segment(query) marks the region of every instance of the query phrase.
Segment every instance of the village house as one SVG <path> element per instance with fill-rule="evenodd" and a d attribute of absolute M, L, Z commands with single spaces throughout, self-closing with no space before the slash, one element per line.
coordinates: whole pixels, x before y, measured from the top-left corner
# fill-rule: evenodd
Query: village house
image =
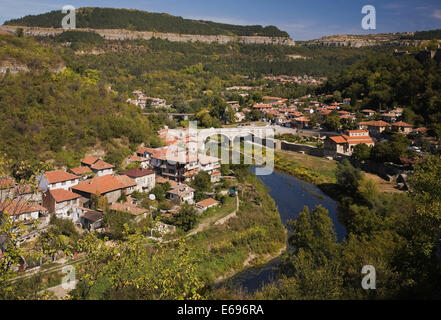
<path fill-rule="evenodd" d="M 156 181 L 156 184 L 162 185 L 166 183 L 168 183 L 170 184 L 170 188 L 173 189 L 177 187 L 180 183 L 177 182 L 160 176 L 156 176 L 155 183 Z"/>
<path fill-rule="evenodd" d="M 376 144 L 369 135 L 369 132 L 366 130 L 347 130 L 345 135 L 338 136 L 326 137 L 324 144 L 324 155 L 329 156 L 344 155 L 351 156 L 356 145 L 361 144 L 365 144 L 372 147 Z"/>
<path fill-rule="evenodd" d="M 194 193 L 194 189 L 185 184 L 179 184 L 174 188 L 172 189 L 167 192 L 167 197 L 171 200 L 175 200 L 180 203 L 182 203 L 186 202 L 190 204 L 193 204 Z"/>
<path fill-rule="evenodd" d="M 87 199 L 91 199 L 93 195 L 96 195 L 106 197 L 109 203 L 113 203 L 117 201 L 123 193 L 128 194 L 127 192 L 134 189 L 136 185 L 135 181 L 131 180 L 129 177 L 125 176 L 128 179 L 119 179 L 111 175 L 101 176 L 92 178 L 72 187 L 72 191 L 82 196 Z M 126 183 L 131 182 L 128 184 Z"/>
<path fill-rule="evenodd" d="M 402 121 L 400 121 L 392 124 L 392 128 L 400 133 L 407 135 L 408 134 L 412 132 L 413 132 L 413 126 Z"/>
<path fill-rule="evenodd" d="M 137 218 L 138 219 L 143 217 L 145 218 L 150 214 L 148 209 L 147 209 L 137 206 L 132 198 L 128 197 L 126 202 L 122 203 L 120 202 L 116 202 L 112 204 L 109 208 L 111 211 L 115 211 L 127 213 Z"/>
<path fill-rule="evenodd" d="M 236 112 L 235 115 L 235 121 L 237 122 L 241 122 L 245 121 L 246 117 L 244 113 L 242 112 Z"/>
<path fill-rule="evenodd" d="M 123 165 L 127 166 L 133 164 L 139 164 L 141 168 L 146 169 L 149 167 L 149 159 L 145 158 L 147 157 L 142 157 L 138 155 L 132 155 L 123 160 Z"/>
<path fill-rule="evenodd" d="M 89 231 L 95 231 L 101 228 L 103 224 L 103 220 L 104 216 L 102 212 L 90 210 L 88 210 L 83 213 L 80 217 L 80 222 L 83 227 Z"/>
<path fill-rule="evenodd" d="M 21 201 L 22 200 L 26 201 L 31 202 L 41 203 L 41 192 L 36 188 L 29 184 L 22 185 L 16 183 L 14 179 L 10 177 L 4 177 L 0 179 L 0 202 L 4 202 L 7 198 L 11 200 L 13 199 Z"/>
<path fill-rule="evenodd" d="M 95 175 L 100 176 L 109 175 L 113 174 L 113 172 L 114 166 L 108 163 L 107 163 L 100 159 L 95 157 L 85 157 L 81 162 L 82 166 L 86 166 L 90 168 Z"/>
<path fill-rule="evenodd" d="M 220 174 L 219 168 L 221 167 L 219 158 L 202 154 L 198 154 L 198 160 L 201 172 L 202 171 L 204 171 L 210 174 L 212 182 L 216 182 L 220 180 L 221 172 Z"/>
<path fill-rule="evenodd" d="M 42 195 L 41 191 L 37 188 L 30 184 L 28 184 L 22 185 L 18 184 L 11 190 L 13 191 L 12 196 L 10 199 L 15 199 L 20 201 L 25 200 L 23 201 L 33 202 L 41 204 L 42 202 Z M 1 199 L 1 194 L 0 197 Z"/>
<path fill-rule="evenodd" d="M 196 208 L 199 210 L 197 211 L 203 212 L 211 208 L 219 205 L 219 202 L 212 198 L 209 198 L 196 203 Z"/>
<path fill-rule="evenodd" d="M 361 130 L 365 130 L 366 129 L 368 130 L 370 135 L 374 136 L 379 135 L 385 131 L 391 125 L 383 121 L 379 120 L 381 121 L 369 121 L 359 122 L 357 127 Z"/>
<path fill-rule="evenodd" d="M 48 210 L 37 203 L 33 203 L 29 202 L 16 200 L 15 199 L 11 201 L 5 201 L 0 203 L 0 211 L 7 215 L 11 217 L 12 221 L 19 221 L 25 223 L 30 223 L 36 220 L 46 218 L 48 217 Z"/>
<path fill-rule="evenodd" d="M 142 146 L 138 147 L 138 148 L 136 152 L 136 156 L 139 156 L 141 158 L 147 159 L 148 161 L 149 157 L 149 150 L 150 148 L 145 147 Z"/>
<path fill-rule="evenodd" d="M 49 213 L 54 213 L 58 218 L 69 219 L 73 221 L 74 223 L 78 221 L 80 217 L 76 209 L 80 205 L 79 201 L 80 195 L 67 190 L 59 189 L 54 190 L 49 190 L 43 193 L 43 206 L 48 209 Z"/>
<path fill-rule="evenodd" d="M 39 181 L 39 186 L 41 190 L 45 191 L 46 189 L 53 190 L 58 189 L 62 189 L 67 190 L 73 186 L 78 185 L 80 177 L 76 175 L 66 172 L 62 170 L 53 170 L 55 171 L 50 171 L 43 174 L 37 177 Z"/>
<path fill-rule="evenodd" d="M 0 178 L 0 202 L 3 202 L 7 199 L 13 199 L 15 195 L 15 192 L 14 192 L 16 184 L 14 180 L 15 179 L 13 179 L 9 177 L 4 177 Z"/>
<path fill-rule="evenodd" d="M 84 180 L 83 181 L 94 176 L 94 174 L 90 167 L 86 166 L 80 166 L 82 167 L 71 168 L 69 171 L 74 174 L 80 177 L 80 180 Z"/>
<path fill-rule="evenodd" d="M 377 113 L 373 110 L 369 109 L 365 109 L 361 110 L 361 112 L 364 116 L 369 117 L 371 117 L 375 115 Z"/>
<path fill-rule="evenodd" d="M 303 129 L 309 126 L 310 121 L 307 117 L 303 116 L 295 118 L 294 117 L 293 123 L 295 127 L 299 129 Z"/>
<path fill-rule="evenodd" d="M 114 177 L 120 182 L 120 183 L 123 187 L 122 192 L 127 195 L 129 195 L 136 191 L 137 185 L 135 181 L 129 177 L 125 175 L 118 175 Z"/>
<path fill-rule="evenodd" d="M 125 175 L 132 179 L 136 182 L 136 185 L 135 190 L 136 190 L 140 192 L 147 192 L 154 188 L 155 186 L 155 173 L 154 171 L 141 168 L 135 168 L 133 169 L 121 172 L 121 174 Z"/>
<path fill-rule="evenodd" d="M 380 116 L 381 120 L 385 121 L 386 122 L 391 123 L 397 121 L 398 116 L 397 115 L 396 113 L 390 112 L 388 113 L 382 113 Z"/>
<path fill-rule="evenodd" d="M 227 103 L 233 110 L 237 112 L 238 110 L 239 112 L 240 106 L 239 101 L 228 101 Z"/>
<path fill-rule="evenodd" d="M 151 156 L 151 165 L 163 176 L 175 181 L 182 182 L 188 181 L 192 180 L 195 175 L 199 172 L 199 166 L 197 156 L 182 150 L 165 148 L 161 148 L 158 150 L 154 150 Z"/>

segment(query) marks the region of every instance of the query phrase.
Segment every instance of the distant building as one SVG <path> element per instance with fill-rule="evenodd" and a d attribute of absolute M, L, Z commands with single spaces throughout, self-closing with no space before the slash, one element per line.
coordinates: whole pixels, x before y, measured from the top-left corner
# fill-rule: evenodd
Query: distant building
<path fill-rule="evenodd" d="M 139 168 L 135 168 L 133 169 L 121 172 L 122 174 L 127 176 L 135 181 L 137 186 L 136 185 L 136 190 L 140 192 L 147 192 L 154 188 L 155 186 L 155 171 Z"/>
<path fill-rule="evenodd" d="M 373 136 L 378 135 L 384 132 L 391 125 L 384 121 L 379 120 L 381 121 L 371 121 L 359 122 L 358 125 L 359 129 L 366 129 L 370 132 L 368 133 Z"/>
<path fill-rule="evenodd" d="M 20 221 L 26 223 L 30 223 L 43 217 L 47 217 L 48 213 L 48 210 L 40 205 L 35 203 L 28 203 L 24 201 L 13 200 L 11 201 L 0 202 L 0 211 L 9 216 L 10 216 L 13 221 Z"/>
<path fill-rule="evenodd" d="M 70 188 L 78 184 L 80 177 L 76 175 L 66 172 L 62 170 L 56 170 L 50 171 L 45 173 L 39 176 L 39 185 L 47 187 L 49 190 L 60 189 L 68 190 Z"/>
<path fill-rule="evenodd" d="M 134 164 L 138 164 L 142 167 L 140 168 L 147 169 L 149 166 L 149 161 L 147 158 L 136 155 L 134 155 L 127 157 L 123 162 L 123 164 L 127 166 L 127 165 Z"/>
<path fill-rule="evenodd" d="M 196 207 L 199 211 L 203 212 L 211 208 L 216 206 L 219 205 L 219 202 L 212 198 L 209 198 L 196 203 Z"/>
<path fill-rule="evenodd" d="M 77 185 L 72 187 L 72 191 L 82 196 L 87 199 L 91 199 L 93 195 L 104 196 L 107 198 L 109 203 L 113 203 L 117 201 L 122 194 L 123 193 L 127 194 L 136 187 L 136 182 L 132 180 L 126 176 L 126 182 L 111 175 L 106 175 L 99 177 L 95 177 L 89 180 L 87 180 Z M 128 185 L 127 182 L 131 182 Z"/>
<path fill-rule="evenodd" d="M 94 173 L 98 176 L 102 176 L 106 175 L 113 174 L 113 172 L 114 166 L 98 158 L 94 157 L 86 157 L 81 161 L 81 165 L 89 167 L 92 171 Z"/>
<path fill-rule="evenodd" d="M 406 135 L 412 132 L 413 130 L 413 126 L 402 121 L 400 121 L 392 124 L 393 129 L 397 130 L 398 132 Z"/>
<path fill-rule="evenodd" d="M 101 228 L 102 226 L 104 216 L 102 212 L 90 210 L 86 211 L 81 215 L 80 220 L 81 223 L 84 228 L 90 231 L 94 231 Z"/>
<path fill-rule="evenodd" d="M 167 192 L 167 195 L 170 200 L 176 200 L 180 203 L 182 203 L 186 202 L 190 204 L 193 204 L 194 200 L 193 201 L 194 195 L 194 189 L 185 184 L 179 184 L 174 188 Z"/>
<path fill-rule="evenodd" d="M 79 205 L 79 201 L 80 195 L 67 190 L 59 189 L 54 190 L 49 190 L 43 194 L 43 206 L 48 209 L 49 213 L 53 213 L 59 218 L 69 219 L 75 222 L 80 219 L 79 215 L 75 210 Z"/>
<path fill-rule="evenodd" d="M 324 144 L 324 155 L 329 156 L 344 155 L 351 156 L 356 145 L 361 144 L 365 144 L 372 147 L 376 144 L 369 135 L 369 132 L 366 130 L 347 130 L 345 135 L 338 136 L 326 137 Z"/>
<path fill-rule="evenodd" d="M 373 116 L 377 113 L 373 110 L 369 109 L 363 109 L 365 110 L 361 110 L 361 113 L 366 116 L 369 117 Z"/>

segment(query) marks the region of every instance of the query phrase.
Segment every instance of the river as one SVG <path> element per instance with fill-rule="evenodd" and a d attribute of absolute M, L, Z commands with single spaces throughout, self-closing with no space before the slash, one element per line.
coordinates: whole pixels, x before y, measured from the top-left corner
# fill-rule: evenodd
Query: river
<path fill-rule="evenodd" d="M 346 230 L 338 220 L 338 204 L 314 185 L 302 181 L 292 176 L 274 171 L 271 175 L 263 176 L 258 176 L 268 189 L 278 208 L 282 222 L 285 226 L 289 219 L 295 219 L 303 208 L 307 206 L 311 209 L 318 205 L 321 205 L 328 210 L 330 217 L 334 223 L 334 227 L 337 235 L 338 241 L 342 241 L 346 234 Z M 241 272 L 224 283 L 236 287 L 242 287 L 250 293 L 254 292 L 261 287 L 263 283 L 268 283 L 276 279 L 278 272 L 278 266 L 281 258 L 277 258 L 261 266 L 249 268 Z"/>

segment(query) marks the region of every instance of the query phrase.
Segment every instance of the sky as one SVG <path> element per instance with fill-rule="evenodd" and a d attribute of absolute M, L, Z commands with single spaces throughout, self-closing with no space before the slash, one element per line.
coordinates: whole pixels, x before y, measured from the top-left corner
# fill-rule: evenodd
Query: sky
<path fill-rule="evenodd" d="M 72 5 L 76 8 L 87 6 L 140 9 L 152 12 L 162 12 L 187 18 L 204 20 L 243 25 L 274 25 L 282 30 L 287 31 L 294 40 L 309 40 L 335 34 L 356 34 L 402 32 L 436 29 L 441 29 L 441 0 L 435 0 L 300 0 L 155 0 L 134 0 L 116 1 L 64 0 L 60 1 L 54 0 L 0 0 L 0 24 L 7 20 L 31 14 L 38 14 L 54 10 L 60 10 L 65 5 Z M 376 10 L 376 30 L 363 31 L 361 22 L 364 16 L 361 8 L 366 5 L 373 5 Z"/>

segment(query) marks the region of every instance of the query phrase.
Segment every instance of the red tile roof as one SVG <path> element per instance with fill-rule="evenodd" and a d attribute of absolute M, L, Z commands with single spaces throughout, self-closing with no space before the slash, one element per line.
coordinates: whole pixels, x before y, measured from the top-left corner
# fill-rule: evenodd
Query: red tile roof
<path fill-rule="evenodd" d="M 101 170 L 110 169 L 114 168 L 114 166 L 110 164 L 105 162 L 102 160 L 98 160 L 98 161 L 94 163 L 91 167 L 92 169 L 97 170 Z"/>
<path fill-rule="evenodd" d="M 23 214 L 28 213 L 37 212 L 47 212 L 47 209 L 36 203 L 29 203 L 24 201 L 20 201 L 15 200 L 11 201 L 7 201 L 0 203 L 0 210 L 10 216 Z"/>
<path fill-rule="evenodd" d="M 72 187 L 72 191 L 79 191 L 91 194 L 103 194 L 117 190 L 124 189 L 127 187 L 122 183 L 115 177 L 111 175 L 104 175 L 106 176 L 97 177 L 84 181 L 84 182 Z"/>
<path fill-rule="evenodd" d="M 5 178 L 0 178 L 0 189 L 9 189 L 15 186 L 15 182 L 12 178 L 8 177 L 3 177 Z"/>
<path fill-rule="evenodd" d="M 376 127 L 384 127 L 391 126 L 386 122 L 381 120 L 379 121 L 368 121 L 360 122 L 359 125 L 364 125 Z"/>
<path fill-rule="evenodd" d="M 76 199 L 81 197 L 81 196 L 72 192 L 61 189 L 56 189 L 58 190 L 53 190 L 49 191 L 50 193 L 57 203 L 71 200 Z"/>
<path fill-rule="evenodd" d="M 98 161 L 99 159 L 95 157 L 89 156 L 87 157 L 85 157 L 82 161 L 81 159 L 81 163 L 83 163 L 90 166 L 91 165 Z"/>
<path fill-rule="evenodd" d="M 397 127 L 407 127 L 412 128 L 413 126 L 409 124 L 402 121 L 398 121 L 400 122 L 396 122 L 392 124 L 392 126 Z"/>
<path fill-rule="evenodd" d="M 133 162 L 144 162 L 149 161 L 147 160 L 149 159 L 138 156 L 132 155 L 127 158 L 128 161 Z M 142 153 L 144 152 L 139 152 Z"/>
<path fill-rule="evenodd" d="M 343 136 L 337 136 L 329 137 L 331 140 L 338 144 L 346 144 L 344 143 L 353 144 L 358 144 L 362 143 L 369 144 L 374 143 L 374 142 L 371 137 L 367 136 L 358 136 L 352 137 L 345 135 L 341 135 Z"/>
<path fill-rule="evenodd" d="M 83 174 L 92 173 L 92 170 L 87 166 L 81 166 L 83 167 L 79 167 L 70 169 L 71 172 L 79 176 Z"/>
<path fill-rule="evenodd" d="M 156 173 L 154 171 L 140 168 L 134 168 L 134 169 L 123 171 L 122 174 L 132 178 L 135 178 L 142 177 L 154 174 Z"/>
<path fill-rule="evenodd" d="M 348 133 L 365 133 L 366 137 L 367 136 L 369 135 L 369 131 L 367 130 L 348 130 Z"/>
<path fill-rule="evenodd" d="M 50 184 L 78 179 L 79 178 L 77 175 L 71 174 L 62 170 L 56 170 L 54 171 L 50 171 L 45 173 L 45 176 L 48 181 Z"/>
<path fill-rule="evenodd" d="M 135 181 L 127 176 L 125 175 L 120 175 L 115 177 L 124 187 L 125 188 L 133 187 L 137 185 Z"/>
<path fill-rule="evenodd" d="M 219 202 L 212 198 L 208 198 L 208 199 L 203 200 L 197 203 L 196 202 L 196 206 L 204 208 L 207 208 L 211 206 L 219 204 Z"/>
<path fill-rule="evenodd" d="M 110 208 L 110 210 L 126 212 L 136 216 L 141 215 L 147 212 L 148 212 L 148 210 L 144 208 L 138 206 L 130 201 L 129 197 L 126 203 L 121 203 L 117 202 L 112 204 L 109 208 Z"/>
<path fill-rule="evenodd" d="M 332 136 L 334 137 L 329 137 L 330 139 L 338 144 L 346 143 L 347 142 L 346 139 L 345 139 L 341 136 Z"/>

